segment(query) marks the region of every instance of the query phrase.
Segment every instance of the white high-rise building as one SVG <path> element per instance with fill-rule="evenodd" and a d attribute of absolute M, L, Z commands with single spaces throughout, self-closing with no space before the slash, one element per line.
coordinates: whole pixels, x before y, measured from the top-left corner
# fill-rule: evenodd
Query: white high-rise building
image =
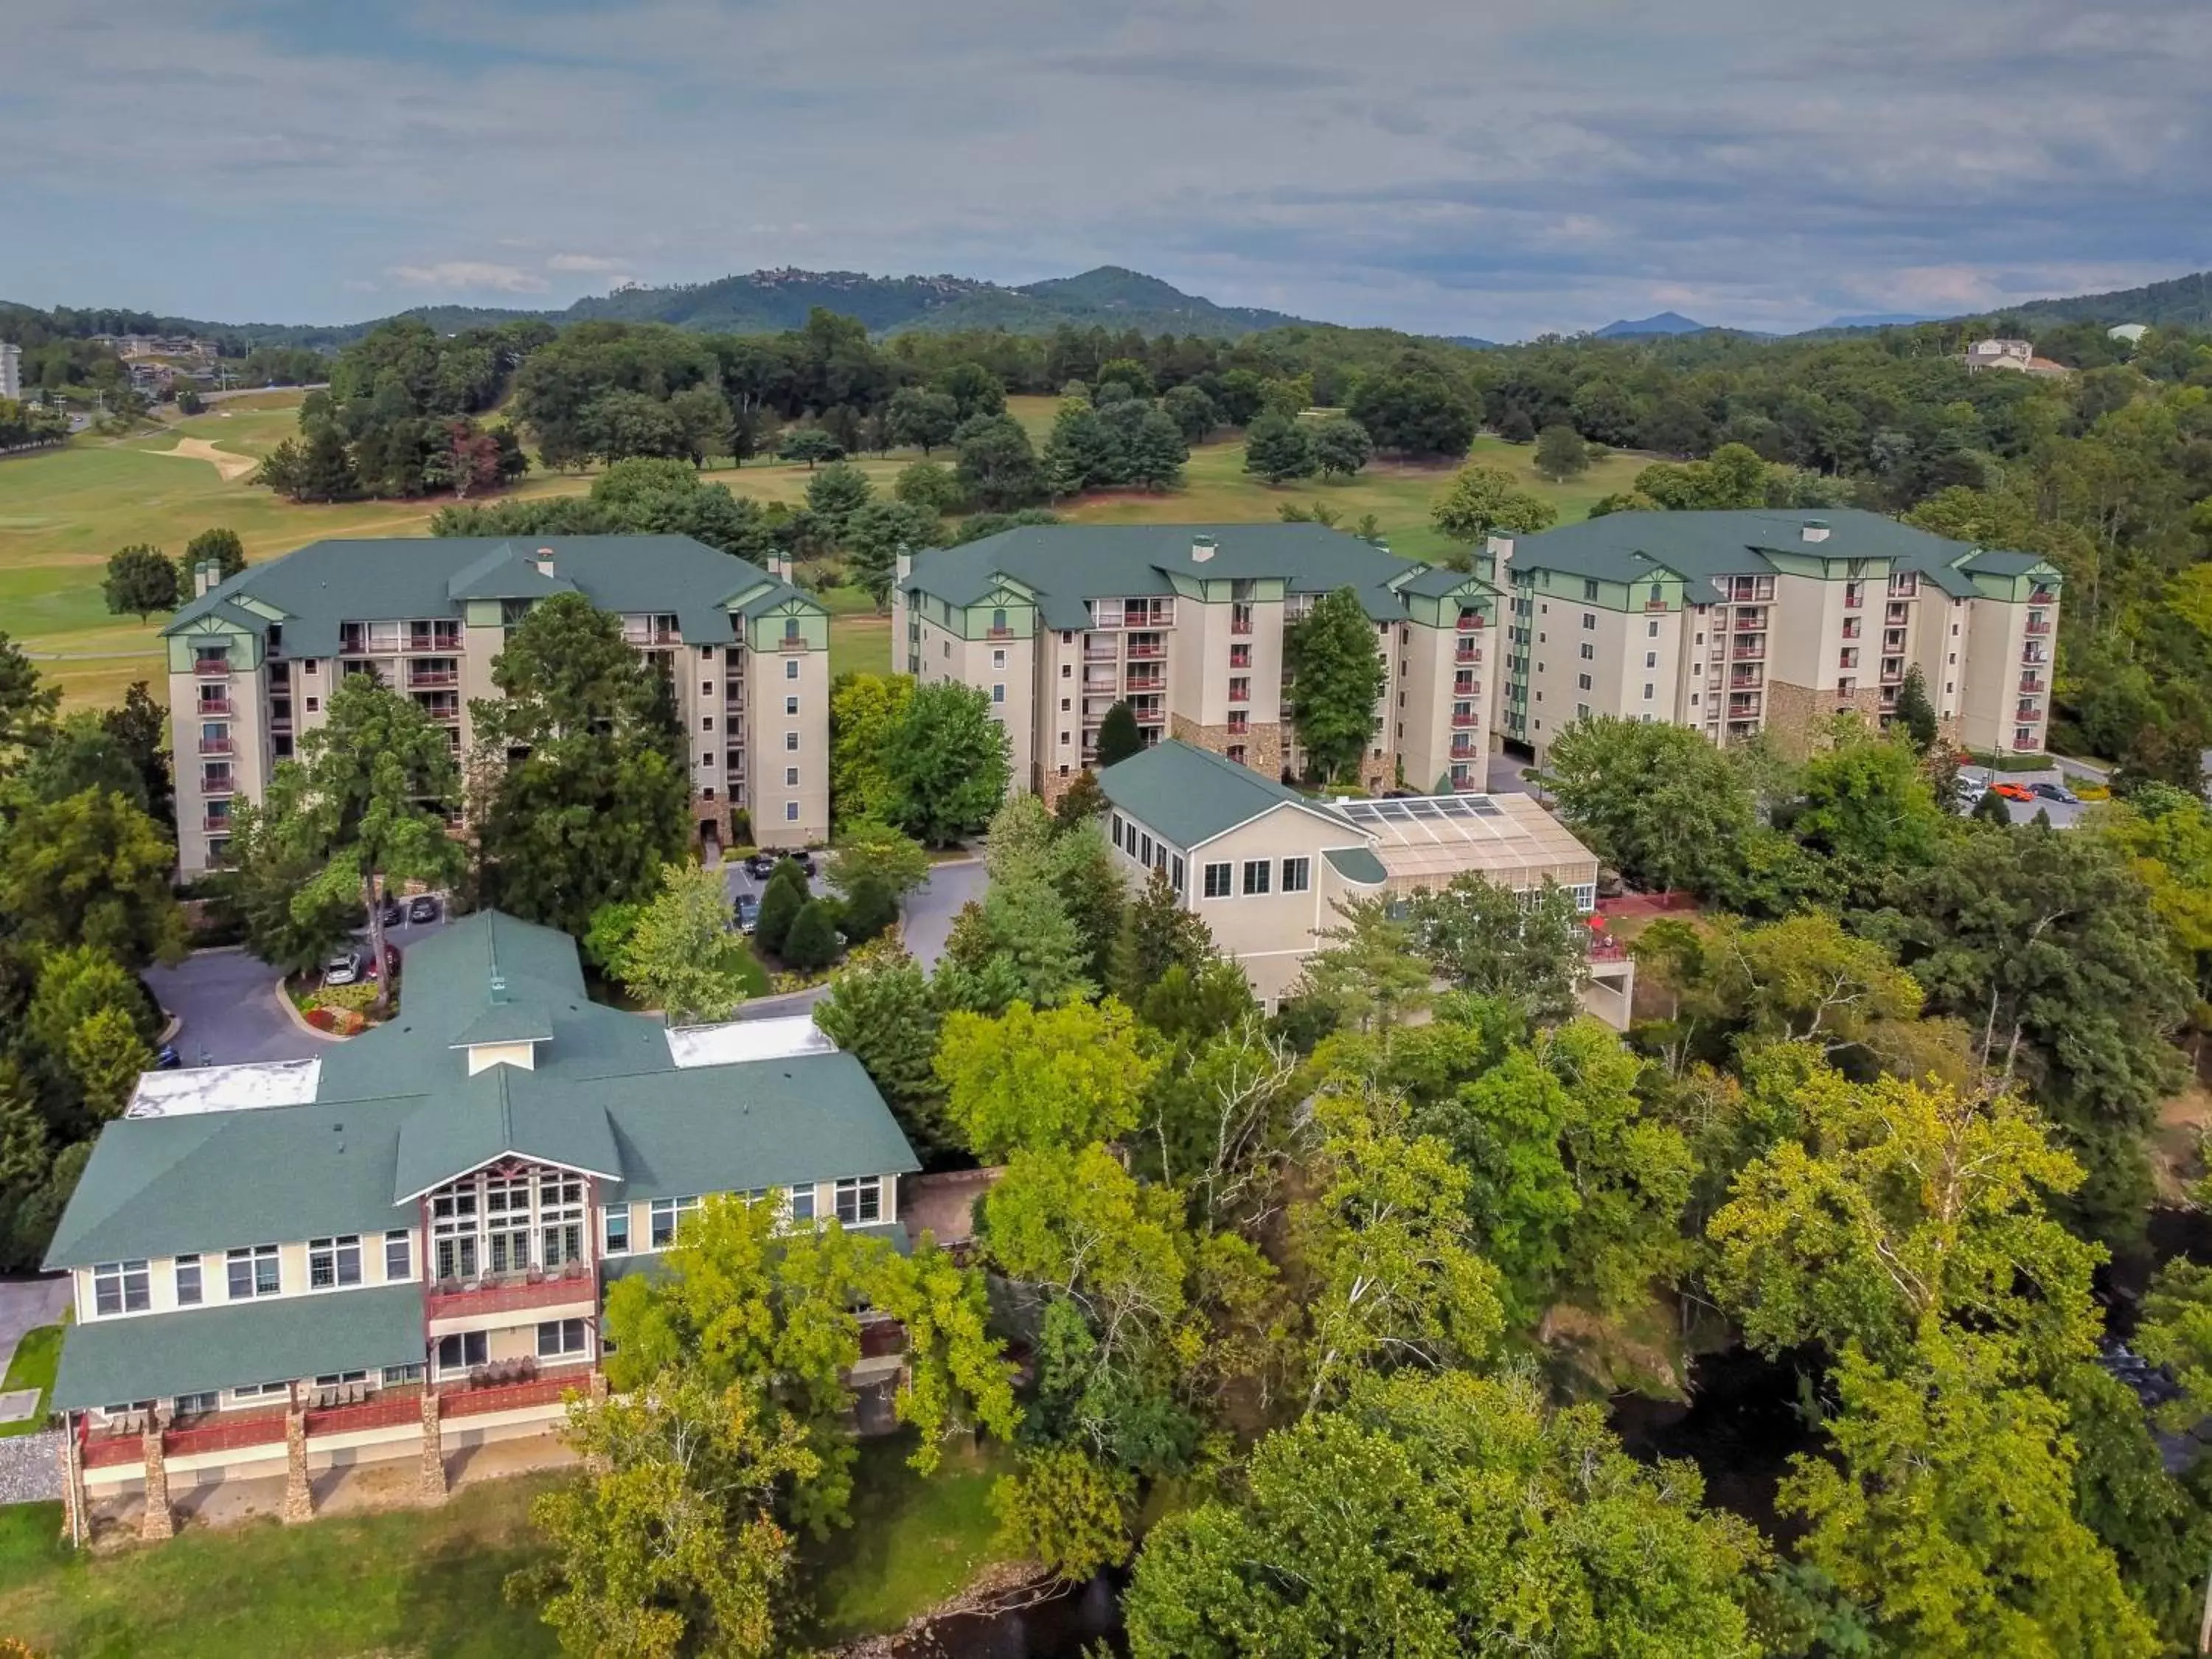
<path fill-rule="evenodd" d="M 21 348 L 14 343 L 0 343 L 0 398 L 13 400 L 21 398 Z"/>

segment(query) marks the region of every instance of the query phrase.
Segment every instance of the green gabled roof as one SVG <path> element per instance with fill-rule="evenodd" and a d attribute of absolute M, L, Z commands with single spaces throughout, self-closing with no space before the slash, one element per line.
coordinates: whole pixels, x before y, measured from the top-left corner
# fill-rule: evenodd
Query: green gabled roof
<path fill-rule="evenodd" d="M 1542 569 L 1610 582 L 1632 583 L 1678 574 L 1697 586 L 1723 576 L 1770 574 L 1778 567 L 1767 555 L 1836 561 L 1884 561 L 1893 570 L 1918 572 L 1948 593 L 1964 598 L 1977 591 L 1957 574 L 1961 568 L 2012 574 L 2041 562 L 2030 555 L 1981 550 L 1865 510 L 1851 508 L 1626 512 L 1608 514 L 1535 535 L 1516 538 L 1510 568 L 1514 573 Z M 1803 539 L 1808 526 L 1826 526 L 1826 539 L 1814 543 Z"/>
<path fill-rule="evenodd" d="M 510 1155 L 619 1182 L 623 1168 L 599 1089 L 588 1098 L 572 1090 L 540 1089 L 532 1073 L 499 1064 L 428 1100 L 406 1118 L 398 1133 L 391 1203 L 405 1204 L 460 1173 L 475 1170 Z"/>
<path fill-rule="evenodd" d="M 566 935 L 494 913 L 478 913 L 406 951 L 398 1018 L 321 1052 L 313 1103 L 116 1120 L 104 1127 L 54 1237 L 46 1263 L 55 1268 L 385 1229 L 411 1218 L 401 1200 L 511 1152 L 603 1176 L 616 1195 L 674 1196 L 915 1170 L 918 1162 L 864 1069 L 849 1055 L 833 1053 L 679 1067 L 659 1020 L 593 1004 L 585 997 L 575 945 Z M 471 1078 L 452 1042 L 488 1018 L 495 972 L 514 1000 L 542 1007 L 550 1037 L 535 1043 L 532 1066 L 492 1066 Z"/>
<path fill-rule="evenodd" d="M 485 1007 L 452 1039 L 449 1048 L 463 1048 L 483 1045 L 512 1045 L 550 1041 L 553 1035 L 550 1015 L 544 1003 L 528 999 L 520 1000 L 501 1000 Z"/>
<path fill-rule="evenodd" d="M 72 1326 L 67 1334 L 52 1397 L 53 1409 L 76 1410 L 331 1373 L 423 1363 L 423 1303 L 421 1285 L 410 1285 L 349 1290 L 214 1306 Z"/>
<path fill-rule="evenodd" d="M 337 653 L 340 622 L 459 617 L 468 599 L 538 599 L 556 592 L 578 591 L 600 609 L 623 613 L 674 614 L 687 644 L 724 644 L 735 637 L 728 605 L 732 595 L 763 589 L 757 602 L 793 601 L 818 609 L 817 602 L 757 567 L 682 535 L 611 535 L 543 538 L 418 538 L 319 541 L 278 559 L 251 566 L 179 608 L 162 634 L 188 633 L 201 617 L 217 617 L 260 635 L 271 624 L 232 603 L 250 597 L 280 613 L 289 657 L 325 657 Z M 555 573 L 548 578 L 535 568 L 541 550 L 550 554 Z"/>
<path fill-rule="evenodd" d="M 1310 812 L 1342 830 L 1355 842 L 1364 841 L 1359 831 L 1326 806 L 1263 775 L 1200 748 L 1170 738 L 1097 773 L 1103 791 L 1113 805 L 1185 851 L 1278 807 L 1288 805 Z"/>
<path fill-rule="evenodd" d="M 1169 575 L 1205 581 L 1271 578 L 1284 580 L 1291 594 L 1317 594 L 1351 586 L 1373 620 L 1402 617 L 1405 609 L 1391 586 L 1417 565 L 1346 533 L 1313 524 L 1245 524 L 1210 525 L 1021 526 L 957 547 L 919 553 L 904 590 L 931 594 L 958 608 L 984 603 L 1001 577 L 1012 578 L 1036 593 L 1044 624 L 1054 629 L 1079 630 L 1088 626 L 1086 599 L 1174 593 Z M 1213 539 L 1212 556 L 1202 562 L 1192 559 L 1193 544 L 1201 537 Z"/>
<path fill-rule="evenodd" d="M 2028 553 L 1980 549 L 1965 561 L 1963 568 L 1969 571 L 2008 577 L 2017 577 L 2043 568 L 2058 574 L 2042 556 Z"/>
<path fill-rule="evenodd" d="M 623 1180 L 616 1196 L 646 1200 L 787 1185 L 870 1173 L 902 1173 L 919 1170 L 920 1164 L 857 1058 L 842 1052 L 677 1071 L 628 1079 L 607 1109 L 621 1157 Z M 558 1090 L 549 1087 L 545 1098 L 558 1098 Z"/>
<path fill-rule="evenodd" d="M 1429 566 L 1394 584 L 1397 592 L 1440 599 L 1449 597 L 1466 589 L 1472 597 L 1491 597 L 1496 592 L 1485 580 L 1468 572 L 1455 570 L 1445 566 Z"/>
<path fill-rule="evenodd" d="M 1362 885 L 1378 885 L 1388 880 L 1388 871 L 1376 853 L 1367 847 L 1328 849 L 1323 855 L 1328 863 L 1348 881 Z"/>

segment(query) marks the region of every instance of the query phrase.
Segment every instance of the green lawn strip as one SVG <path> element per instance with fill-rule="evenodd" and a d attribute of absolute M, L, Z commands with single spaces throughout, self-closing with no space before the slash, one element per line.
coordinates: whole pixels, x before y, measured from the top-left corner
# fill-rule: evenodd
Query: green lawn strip
<path fill-rule="evenodd" d="M 992 1547 L 997 1523 L 986 1501 L 991 1485 L 1014 1463 L 1010 1449 L 994 1442 L 973 1448 L 948 1444 L 938 1469 L 926 1480 L 907 1467 L 914 1439 L 902 1435 L 861 1443 L 855 1470 L 851 1524 L 823 1541 L 802 1544 L 799 1577 L 814 1591 L 819 1614 L 811 1638 L 825 1644 L 893 1631 L 957 1593 L 983 1568 L 1003 1558 Z"/>
<path fill-rule="evenodd" d="M 558 1650 L 532 1609 L 507 1605 L 501 1590 L 505 1576 L 538 1554 L 527 1504 L 555 1476 L 490 1481 L 459 1491 L 445 1505 L 286 1527 L 272 1520 L 183 1533 L 169 1542 L 90 1558 L 57 1547 L 61 1507 L 55 1503 L 0 1510 L 0 1628 L 41 1651 L 91 1659 L 159 1654 L 168 1659 L 322 1659 L 331 1655 L 439 1656 L 441 1659 L 514 1659 Z"/>
<path fill-rule="evenodd" d="M 29 1434 L 45 1427 L 49 1400 L 61 1352 L 64 1327 L 59 1324 L 33 1328 L 21 1337 L 0 1387 L 0 1392 L 37 1388 L 40 1391 L 39 1409 L 31 1418 L 21 1422 L 0 1425 L 0 1437 Z"/>

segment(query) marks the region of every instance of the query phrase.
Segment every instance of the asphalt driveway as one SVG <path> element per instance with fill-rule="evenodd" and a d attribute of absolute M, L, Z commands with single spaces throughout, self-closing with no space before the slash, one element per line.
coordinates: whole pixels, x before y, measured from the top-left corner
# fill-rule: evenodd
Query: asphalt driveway
<path fill-rule="evenodd" d="M 971 858 L 935 865 L 922 884 L 908 896 L 902 910 L 903 936 L 907 950 L 927 972 L 941 957 L 957 913 L 969 899 L 981 899 L 987 884 L 985 867 L 981 859 Z M 770 1018 L 805 1012 L 828 993 L 825 986 L 807 992 L 741 1006 L 738 1018 Z M 757 896 L 765 884 L 757 880 L 734 859 L 723 866 L 726 889 L 732 901 L 741 893 Z"/>

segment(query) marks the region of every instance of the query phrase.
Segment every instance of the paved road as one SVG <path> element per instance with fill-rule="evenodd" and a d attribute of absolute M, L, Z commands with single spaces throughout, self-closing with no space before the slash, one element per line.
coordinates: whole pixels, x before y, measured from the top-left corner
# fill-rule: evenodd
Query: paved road
<path fill-rule="evenodd" d="M 0 1280 L 0 1375 L 3 1375 L 19 1340 L 30 1329 L 58 1322 L 71 1304 L 70 1280 L 64 1276 Z"/>
<path fill-rule="evenodd" d="M 2026 802 L 2007 799 L 2006 804 L 2014 823 L 2030 823 L 2039 811 L 2047 811 L 2053 828 L 2073 827 L 2087 809 L 2087 805 L 2038 799 Z M 2031 785 L 2036 781 L 2066 782 L 2064 770 L 2056 768 L 2045 771 L 2001 775 L 2013 781 Z M 1982 767 L 1962 767 L 1960 776 L 1989 782 L 1995 775 Z"/>
<path fill-rule="evenodd" d="M 279 1006 L 276 970 L 242 950 L 197 952 L 177 967 L 149 969 L 145 978 L 164 1007 L 181 1018 L 183 1026 L 174 1042 L 184 1065 L 223 1065 L 309 1058 L 321 1052 L 321 1041 L 301 1031 Z M 420 926 L 404 924 L 387 929 L 387 942 L 404 953 L 410 945 L 430 936 L 445 924 L 441 921 Z"/>

